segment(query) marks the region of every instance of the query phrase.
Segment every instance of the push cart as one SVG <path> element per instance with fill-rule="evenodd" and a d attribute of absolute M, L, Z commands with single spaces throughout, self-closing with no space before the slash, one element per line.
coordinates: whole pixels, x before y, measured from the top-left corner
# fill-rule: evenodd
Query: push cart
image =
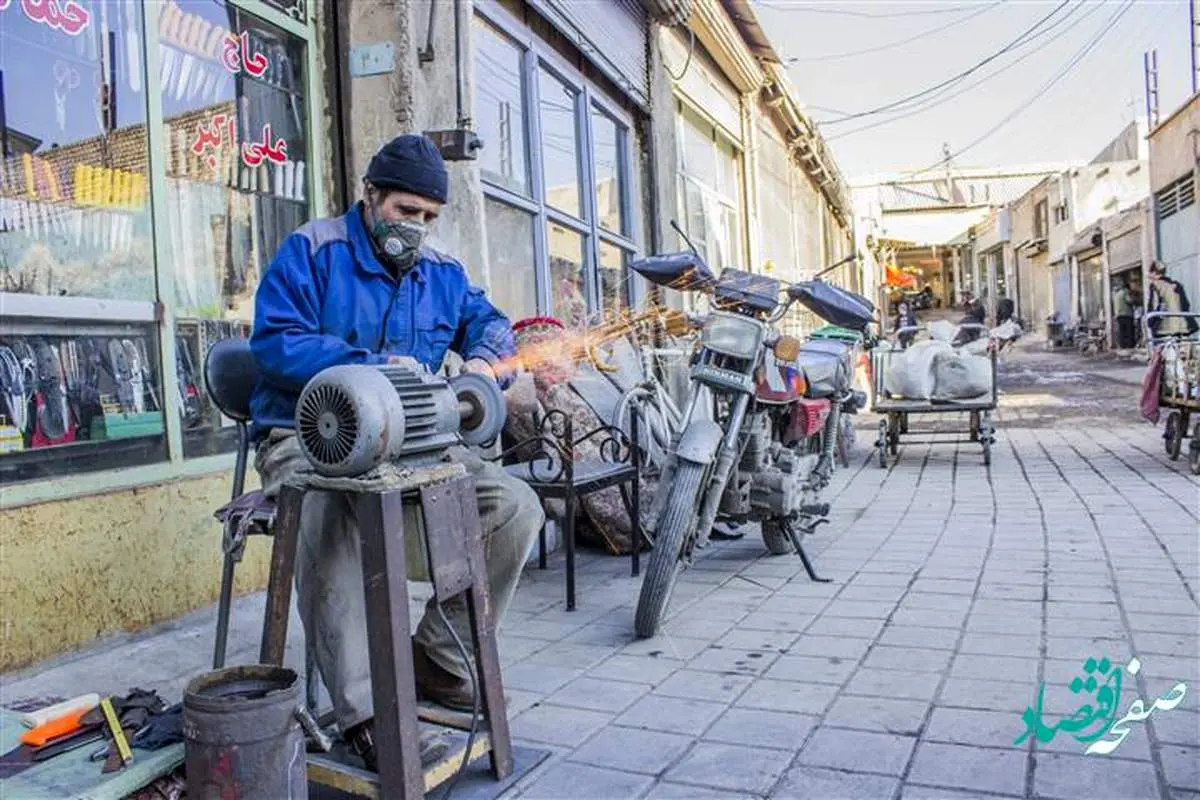
<path fill-rule="evenodd" d="M 1157 334 L 1153 328 L 1153 320 L 1183 320 L 1185 324 L 1193 320 L 1200 325 L 1200 312 L 1151 312 L 1144 317 L 1147 347 L 1151 355 L 1151 369 L 1159 369 L 1158 408 L 1170 410 L 1166 417 L 1163 434 L 1165 452 L 1171 460 L 1177 460 L 1181 454 L 1184 440 L 1190 438 L 1188 449 L 1188 465 L 1193 474 L 1200 475 L 1200 342 L 1194 334 L 1176 333 L 1163 333 L 1161 323 Z M 1188 435 L 1188 430 L 1194 413 L 1198 418 Z"/>
<path fill-rule="evenodd" d="M 992 417 L 997 405 L 998 396 L 996 375 L 997 367 L 996 347 L 989 345 L 986 356 L 990 362 L 990 392 L 981 397 L 962 401 L 950 400 L 945 401 L 891 397 L 886 388 L 885 379 L 893 359 L 901 356 L 906 351 L 895 346 L 902 334 L 916 333 L 926 329 L 924 325 L 898 328 L 892 335 L 893 348 L 877 347 L 871 351 L 871 411 L 884 417 L 879 421 L 879 434 L 875 444 L 879 466 L 886 469 L 889 455 L 896 457 L 902 441 L 912 444 L 944 444 L 977 443 L 981 446 L 984 465 L 991 465 L 991 449 L 995 441 L 995 429 Z M 910 416 L 924 414 L 966 414 L 968 427 L 947 429 L 935 427 L 910 428 Z M 978 330 L 983 336 L 987 335 L 987 326 L 964 322 L 959 327 L 960 332 Z"/>

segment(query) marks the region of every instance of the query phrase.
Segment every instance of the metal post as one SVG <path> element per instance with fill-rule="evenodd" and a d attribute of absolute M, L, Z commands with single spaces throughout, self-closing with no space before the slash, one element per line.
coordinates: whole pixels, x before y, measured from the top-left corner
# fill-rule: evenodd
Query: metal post
<path fill-rule="evenodd" d="M 631 531 L 632 545 L 631 568 L 632 576 L 637 576 L 640 571 L 640 549 L 642 541 L 640 511 L 640 461 L 639 448 L 640 444 L 639 429 L 639 415 L 636 403 L 630 405 L 630 420 L 631 440 L 629 456 L 634 470 L 631 504 Z"/>
<path fill-rule="evenodd" d="M 1200 0 L 1192 0 L 1189 4 L 1190 28 L 1190 44 L 1192 95 L 1200 91 Z"/>
<path fill-rule="evenodd" d="M 563 461 L 563 478 L 565 482 L 564 503 L 564 520 L 563 531 L 565 538 L 566 560 L 566 611 L 574 611 L 576 603 L 575 570 L 575 518 L 576 510 L 574 480 L 574 450 L 573 427 L 570 418 L 566 418 L 564 434 L 565 448 L 561 450 Z"/>

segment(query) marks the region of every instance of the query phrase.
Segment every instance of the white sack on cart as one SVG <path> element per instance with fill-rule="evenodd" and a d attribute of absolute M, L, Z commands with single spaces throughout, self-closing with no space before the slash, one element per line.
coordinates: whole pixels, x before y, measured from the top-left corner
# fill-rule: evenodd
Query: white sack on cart
<path fill-rule="evenodd" d="M 989 337 L 1004 341 L 1009 341 L 1018 339 L 1023 333 L 1022 327 L 1012 320 L 1008 320 L 989 331 Z"/>
<path fill-rule="evenodd" d="M 975 399 L 991 393 L 992 385 L 991 362 L 989 358 L 961 351 L 939 352 L 933 360 L 934 388 L 930 399 L 944 401 Z"/>
<path fill-rule="evenodd" d="M 930 336 L 934 341 L 949 342 L 953 341 L 958 331 L 958 326 L 946 320 L 938 320 L 928 325 L 928 331 Z"/>
<path fill-rule="evenodd" d="M 974 356 L 986 356 L 989 345 L 989 340 L 981 338 L 970 341 L 960 347 L 959 350 L 964 353 Z"/>
<path fill-rule="evenodd" d="M 891 362 L 885 376 L 885 389 L 891 396 L 912 400 L 930 400 L 935 389 L 934 360 L 939 353 L 950 353 L 954 351 L 948 342 L 941 341 L 923 341 L 913 345 L 901 353 L 892 355 Z"/>

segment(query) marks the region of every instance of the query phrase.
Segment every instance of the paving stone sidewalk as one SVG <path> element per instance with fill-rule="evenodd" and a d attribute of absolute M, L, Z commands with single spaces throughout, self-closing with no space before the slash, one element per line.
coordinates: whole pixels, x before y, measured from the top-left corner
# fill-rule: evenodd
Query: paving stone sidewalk
<path fill-rule="evenodd" d="M 904 447 L 896 464 L 880 470 L 861 437 L 856 461 L 832 486 L 833 521 L 810 541 L 818 570 L 834 582 L 812 583 L 795 557 L 769 557 L 756 536 L 711 547 L 681 579 L 664 635 L 638 642 L 630 635 L 639 579 L 630 578 L 628 559 L 582 556 L 578 611 L 565 612 L 560 553 L 546 571 L 527 570 L 500 641 L 513 731 L 517 739 L 552 749 L 553 757 L 509 794 L 523 798 L 728 797 L 831 798 L 1200 798 L 1200 488 L 1181 462 L 1167 462 L 1152 428 L 1115 423 L 1107 426 L 1001 430 L 991 470 L 983 468 L 977 445 Z M 119 691 L 137 683 L 178 694 L 188 676 L 204 669 L 211 644 L 211 614 L 206 610 L 160 630 L 3 678 L 3 700 L 80 688 Z M 1085 700 L 1069 688 L 1089 657 L 1125 666 L 1136 655 L 1142 669 L 1124 680 L 1119 715 L 1139 696 L 1149 703 L 1183 681 L 1188 691 L 1181 705 L 1137 725 L 1113 754 L 1084 756 L 1084 746 L 1063 730 L 1051 742 L 1013 742 L 1026 729 L 1021 716 L 1044 682 L 1047 725 L 1069 717 Z M 252 660 L 263 599 L 257 595 L 237 602 L 231 662 Z M 288 655 L 291 665 L 304 663 L 297 640 Z"/>

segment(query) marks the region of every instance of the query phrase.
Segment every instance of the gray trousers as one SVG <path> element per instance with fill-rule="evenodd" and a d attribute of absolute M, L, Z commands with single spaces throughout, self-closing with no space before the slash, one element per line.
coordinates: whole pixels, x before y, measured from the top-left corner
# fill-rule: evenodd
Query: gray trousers
<path fill-rule="evenodd" d="M 373 717 L 360 541 L 355 508 L 350 498 L 342 493 L 309 491 L 303 500 L 295 573 L 299 610 L 308 642 L 312 644 L 318 666 L 342 730 Z M 491 600 L 497 624 L 501 621 L 514 595 L 522 569 L 545 518 L 538 498 L 528 486 L 507 474 L 500 466 L 484 461 L 464 447 L 452 451 L 453 460 L 463 464 L 475 480 Z M 276 429 L 259 445 L 255 465 L 262 482 L 264 494 L 275 499 L 283 483 L 308 464 L 292 431 Z M 470 675 L 449 630 L 442 622 L 431 599 L 414 635 L 433 662 L 465 680 Z M 460 594 L 443 608 L 468 649 L 471 641 L 466 604 Z M 407 503 L 403 515 L 406 535 L 419 530 L 418 510 Z"/>

